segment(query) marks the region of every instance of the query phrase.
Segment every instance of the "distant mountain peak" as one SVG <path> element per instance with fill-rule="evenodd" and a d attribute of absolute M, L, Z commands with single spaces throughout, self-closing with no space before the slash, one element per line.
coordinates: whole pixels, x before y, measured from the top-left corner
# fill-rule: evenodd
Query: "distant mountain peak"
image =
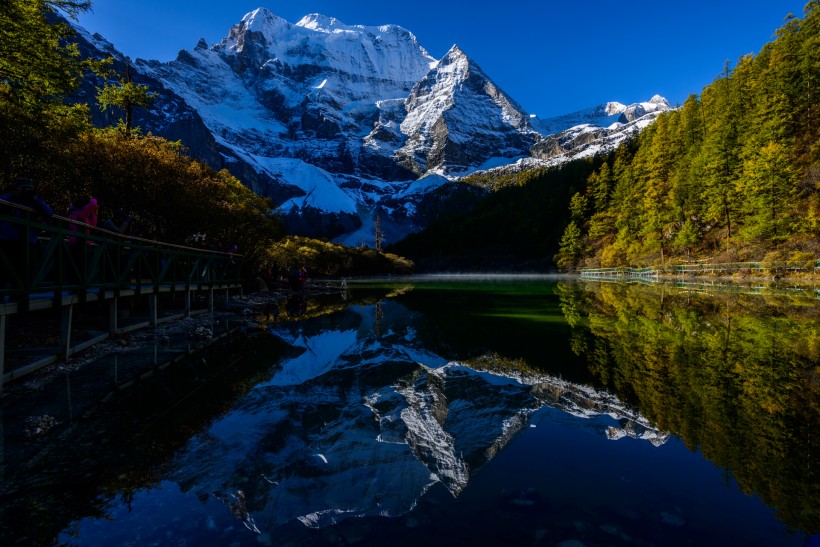
<path fill-rule="evenodd" d="M 261 30 L 267 25 L 282 19 L 266 8 L 260 7 L 246 14 L 241 21 L 249 30 Z"/>
<path fill-rule="evenodd" d="M 462 58 L 467 58 L 466 53 L 455 43 L 448 51 L 445 55 L 443 59 L 453 58 L 455 59 Z"/>
<path fill-rule="evenodd" d="M 611 101 L 606 103 L 603 110 L 607 116 L 610 116 L 622 113 L 626 110 L 627 106 L 619 102 L 615 101 Z"/>
<path fill-rule="evenodd" d="M 244 50 L 249 32 L 254 36 L 253 42 L 259 41 L 259 36 L 264 43 L 271 44 L 275 42 L 278 36 L 287 34 L 292 24 L 265 8 L 257 8 L 244 16 L 240 22 L 232 27 L 228 36 L 219 44 L 227 49 L 232 49 L 239 52 Z"/>
<path fill-rule="evenodd" d="M 295 24 L 295 26 L 317 31 L 322 32 L 329 32 L 335 29 L 344 30 L 348 29 L 349 27 L 334 17 L 329 17 L 318 13 L 314 13 L 305 16 Z"/>
<path fill-rule="evenodd" d="M 428 74 L 416 84 L 405 102 L 407 115 L 401 125 L 401 132 L 407 136 L 406 144 L 396 152 L 404 166 L 416 172 L 459 172 L 483 163 L 493 157 L 513 157 L 525 153 L 536 137 L 536 132 L 530 127 L 523 109 L 488 77 L 475 62 L 470 59 L 458 45 L 454 45 Z"/>

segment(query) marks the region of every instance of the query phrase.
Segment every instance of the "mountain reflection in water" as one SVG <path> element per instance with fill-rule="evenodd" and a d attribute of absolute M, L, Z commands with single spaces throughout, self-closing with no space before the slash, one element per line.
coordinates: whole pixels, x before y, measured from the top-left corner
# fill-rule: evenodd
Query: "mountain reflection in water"
<path fill-rule="evenodd" d="M 456 496 L 467 486 L 472 472 L 487 463 L 528 421 L 528 416 L 546 404 L 580 418 L 578 426 L 587 426 L 586 418 L 606 414 L 628 426 L 590 424 L 598 433 L 616 439 L 628 434 L 660 444 L 667 438 L 609 394 L 533 371 L 516 369 L 498 355 L 484 355 L 466 362 L 451 362 L 425 349 L 415 331 L 413 314 L 396 302 L 384 301 L 377 315 L 376 305 L 347 309 L 346 330 L 334 330 L 321 323 L 291 323 L 275 330 L 276 334 L 294 347 L 297 354 L 282 361 L 278 372 L 254 389 L 224 418 L 193 440 L 168 477 L 185 491 L 215 493 L 224 499 L 241 487 L 248 510 L 254 513 L 255 526 L 268 531 L 295 519 L 310 527 L 324 527 L 347 517 L 401 515 L 410 511 L 434 484 L 440 483 Z M 377 335 L 373 319 L 379 315 L 381 335 Z"/>
<path fill-rule="evenodd" d="M 501 542 L 530 545 L 799 545 L 818 528 L 817 428 L 820 403 L 818 383 L 818 304 L 812 295 L 770 296 L 739 291 L 706 293 L 665 286 L 506 280 L 498 283 L 428 283 L 356 285 L 325 314 L 311 301 L 296 322 L 278 322 L 270 329 L 280 349 L 262 372 L 248 378 L 199 425 L 188 425 L 188 432 L 135 472 L 122 464 L 83 462 L 84 466 L 105 465 L 120 478 L 100 484 L 102 520 L 92 512 L 76 514 L 58 539 L 76 545 L 206 544 L 211 545 L 400 545 Z M 117 447 L 126 459 L 137 449 Z"/>

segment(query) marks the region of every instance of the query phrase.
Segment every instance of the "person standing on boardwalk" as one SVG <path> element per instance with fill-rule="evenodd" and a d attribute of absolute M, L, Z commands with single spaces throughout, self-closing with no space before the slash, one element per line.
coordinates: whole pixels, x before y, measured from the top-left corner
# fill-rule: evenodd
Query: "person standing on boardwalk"
<path fill-rule="evenodd" d="M 68 269 L 69 273 L 67 279 L 80 284 L 89 283 L 92 276 L 87 270 L 90 247 L 95 244 L 87 237 L 91 233 L 90 226 L 96 227 L 98 220 L 97 214 L 99 206 L 96 198 L 87 197 L 74 201 L 69 211 L 68 217 L 72 222 L 68 226 L 72 234 L 67 239 L 74 268 Z M 78 235 L 83 224 L 87 225 L 84 229 L 85 237 Z M 85 244 L 79 244 L 81 239 L 85 240 Z"/>
<path fill-rule="evenodd" d="M 133 232 L 133 221 L 135 220 L 122 209 L 117 209 L 111 218 L 105 220 L 102 227 L 110 231 L 123 235 L 131 235 Z"/>
<path fill-rule="evenodd" d="M 97 214 L 99 206 L 96 198 L 82 198 L 73 202 L 69 212 L 68 218 L 73 221 L 68 228 L 73 232 L 78 232 L 80 229 L 79 224 L 85 224 L 89 226 L 97 227 L 98 218 Z M 71 235 L 68 239 L 69 244 L 75 245 L 80 239 L 77 235 Z M 90 228 L 86 227 L 85 230 L 86 235 L 90 234 Z M 91 244 L 90 240 L 86 239 L 86 243 Z"/>

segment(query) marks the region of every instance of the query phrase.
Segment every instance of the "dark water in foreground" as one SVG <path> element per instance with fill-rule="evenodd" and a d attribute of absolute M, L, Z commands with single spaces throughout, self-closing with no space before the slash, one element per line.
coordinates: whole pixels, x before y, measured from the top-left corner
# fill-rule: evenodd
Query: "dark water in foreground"
<path fill-rule="evenodd" d="M 770 291 L 505 279 L 493 282 L 430 281 L 357 284 L 322 301 L 290 302 L 271 329 L 273 336 L 243 336 L 213 348 L 202 358 L 152 376 L 35 442 L 15 434 L 6 412 L 2 498 L 2 544 L 133 545 L 487 545 L 492 544 L 581 546 L 638 545 L 805 545 L 820 531 L 820 433 L 820 306 L 813 291 Z"/>

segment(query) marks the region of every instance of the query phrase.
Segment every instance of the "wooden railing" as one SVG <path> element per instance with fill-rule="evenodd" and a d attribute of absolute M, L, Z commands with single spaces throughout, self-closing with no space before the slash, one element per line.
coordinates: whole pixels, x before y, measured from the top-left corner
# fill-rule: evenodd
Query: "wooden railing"
<path fill-rule="evenodd" d="M 117 291 L 130 286 L 138 291 L 148 286 L 157 289 L 164 284 L 190 288 L 204 288 L 242 283 L 242 256 L 127 236 L 87 225 L 56 215 L 46 219 L 36 218 L 34 210 L 0 200 L 0 222 L 11 224 L 20 230 L 21 241 L 0 243 L 0 303 L 11 300 L 23 305 L 34 295 L 58 299 L 67 291 L 77 294 L 81 298 L 90 291 Z M 76 238 L 76 243 L 69 243 L 70 237 Z"/>
<path fill-rule="evenodd" d="M 85 225 L 57 215 L 40 219 L 32 209 L 0 200 L 0 220 L 3 236 L 14 235 L 14 239 L 0 240 L 0 396 L 2 396 L 4 383 L 35 371 L 60 359 L 65 359 L 108 337 L 192 314 L 191 297 L 197 291 L 208 291 L 208 311 L 213 312 L 214 289 L 225 289 L 225 298 L 233 288 L 241 291 L 243 256 L 160 242 L 121 234 Z M 58 347 L 33 361 L 7 369 L 5 361 L 7 318 L 18 313 L 62 308 Z M 79 343 L 72 339 L 73 309 L 76 304 L 105 300 L 108 304 L 108 331 Z M 148 320 L 123 327 L 118 324 L 118 303 L 121 297 L 130 298 L 147 295 L 149 311 Z M 184 307 L 183 313 L 160 318 L 158 312 L 158 294 L 181 292 Z"/>
<path fill-rule="evenodd" d="M 715 263 L 697 263 L 670 265 L 659 267 L 633 268 L 629 267 L 580 269 L 579 272 L 582 277 L 600 278 L 638 278 L 664 276 L 699 275 L 730 275 L 738 273 L 763 275 L 788 273 L 789 272 L 803 272 L 820 274 L 820 260 L 811 260 L 807 261 L 779 261 L 757 262 Z"/>

